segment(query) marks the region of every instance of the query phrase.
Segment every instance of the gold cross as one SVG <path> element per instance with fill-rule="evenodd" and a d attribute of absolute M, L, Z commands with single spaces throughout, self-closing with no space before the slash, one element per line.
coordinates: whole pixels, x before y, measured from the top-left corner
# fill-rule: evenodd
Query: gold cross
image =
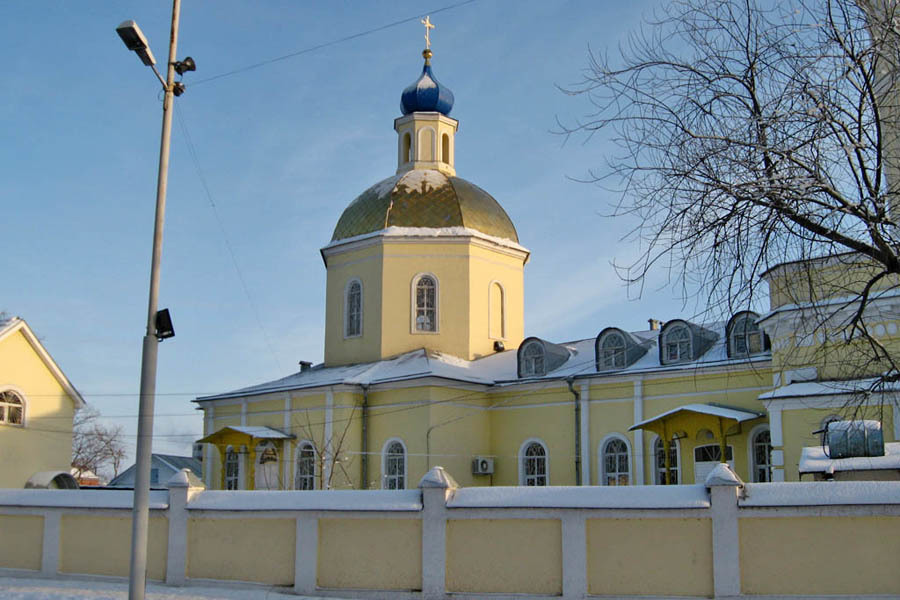
<path fill-rule="evenodd" d="M 430 49 L 430 32 L 429 30 L 435 27 L 430 21 L 430 16 L 426 16 L 421 22 L 426 28 L 425 36 L 426 44 L 426 49 Z"/>

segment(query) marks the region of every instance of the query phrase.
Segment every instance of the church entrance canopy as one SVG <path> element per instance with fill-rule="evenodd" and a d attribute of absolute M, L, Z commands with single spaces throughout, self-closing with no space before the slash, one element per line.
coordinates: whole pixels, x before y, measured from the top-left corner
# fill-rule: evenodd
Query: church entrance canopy
<path fill-rule="evenodd" d="M 671 440 L 687 438 L 696 439 L 701 431 L 707 431 L 719 444 L 721 460 L 724 462 L 727 455 L 726 437 L 740 434 L 742 423 L 762 418 L 763 413 L 713 404 L 688 404 L 665 412 L 631 426 L 628 431 L 640 429 L 652 431 L 658 435 L 662 441 L 665 459 L 665 472 L 668 479 L 670 466 L 670 450 Z"/>
<path fill-rule="evenodd" d="M 277 467 L 279 461 L 275 445 L 280 446 L 282 456 L 284 456 L 284 440 L 296 439 L 296 436 L 265 426 L 227 426 L 199 440 L 198 443 L 210 443 L 215 445 L 219 451 L 221 462 L 225 465 L 227 452 L 231 449 L 234 453 L 247 453 L 250 472 L 246 479 L 245 489 L 272 489 L 276 485 L 278 472 Z M 262 486 L 258 485 L 257 468 L 263 469 L 260 473 L 269 476 L 262 478 L 269 483 Z M 226 469 L 222 467 L 220 489 L 226 489 L 225 478 Z"/>

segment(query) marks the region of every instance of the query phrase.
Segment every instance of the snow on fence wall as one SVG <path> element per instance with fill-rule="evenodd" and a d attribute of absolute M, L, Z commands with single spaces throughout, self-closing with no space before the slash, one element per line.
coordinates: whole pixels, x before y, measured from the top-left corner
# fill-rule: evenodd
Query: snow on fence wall
<path fill-rule="evenodd" d="M 310 595 L 375 598 L 477 598 L 487 594 L 582 598 L 587 595 L 724 597 L 763 595 L 883 595 L 900 598 L 900 571 L 895 567 L 900 546 L 900 482 L 847 482 L 744 484 L 724 465 L 718 466 L 703 485 L 644 487 L 461 488 L 438 466 L 424 476 L 419 489 L 399 491 L 229 492 L 189 488 L 187 478 L 175 476 L 166 491 L 152 492 L 148 577 L 174 584 L 214 580 L 285 586 Z M 131 493 L 126 491 L 70 490 L 0 490 L 0 571 L 128 577 Z"/>

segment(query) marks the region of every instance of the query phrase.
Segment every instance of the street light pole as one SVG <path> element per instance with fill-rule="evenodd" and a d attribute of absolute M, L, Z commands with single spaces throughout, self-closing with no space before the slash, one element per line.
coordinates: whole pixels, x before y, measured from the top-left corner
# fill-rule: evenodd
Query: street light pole
<path fill-rule="evenodd" d="M 174 79 L 180 11 L 180 0 L 173 0 L 170 41 L 165 89 L 157 187 L 156 207 L 146 331 L 143 338 L 137 442 L 133 510 L 129 588 L 129 600 L 143 600 L 145 591 L 149 516 L 149 494 L 158 346 L 160 341 L 156 334 L 156 323 L 163 233 L 175 84 Z"/>

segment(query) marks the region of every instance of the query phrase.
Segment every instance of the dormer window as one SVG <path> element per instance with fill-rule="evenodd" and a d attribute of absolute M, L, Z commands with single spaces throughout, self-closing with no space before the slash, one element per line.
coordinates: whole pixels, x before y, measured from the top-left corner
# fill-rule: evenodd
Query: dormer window
<path fill-rule="evenodd" d="M 692 351 L 691 335 L 687 326 L 682 325 L 678 325 L 665 329 L 663 344 L 665 363 L 676 363 L 690 360 L 692 358 L 691 349 Z"/>
<path fill-rule="evenodd" d="M 626 345 L 624 337 L 620 334 L 616 332 L 611 332 L 606 334 L 602 337 L 599 345 L 598 368 L 621 368 L 626 366 Z"/>
<path fill-rule="evenodd" d="M 537 341 L 533 341 L 526 345 L 522 352 L 522 376 L 536 376 L 545 374 L 545 355 L 543 345 Z"/>
<path fill-rule="evenodd" d="M 746 311 L 737 314 L 731 319 L 726 329 L 726 333 L 728 340 L 728 356 L 733 357 L 748 356 L 765 352 L 769 347 L 767 336 L 762 332 L 756 321 L 759 316 L 755 313 Z"/>

